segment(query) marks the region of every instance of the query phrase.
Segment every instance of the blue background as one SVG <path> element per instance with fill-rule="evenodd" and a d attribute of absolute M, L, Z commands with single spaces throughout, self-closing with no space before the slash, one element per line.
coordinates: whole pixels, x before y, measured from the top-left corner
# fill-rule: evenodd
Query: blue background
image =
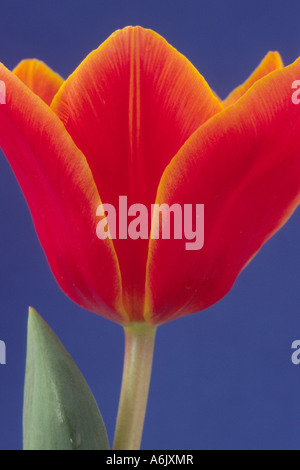
<path fill-rule="evenodd" d="M 143 449 L 299 449 L 300 393 L 300 368 L 291 363 L 291 343 L 300 337 L 300 271 L 299 256 L 300 214 L 299 209 L 282 230 L 272 238 L 240 276 L 231 292 L 220 302 L 206 311 L 162 326 L 158 331 L 149 401 L 142 445 Z M 23 58 L 36 57 L 43 60 L 66 78 L 86 55 L 115 30 L 131 23 L 154 29 L 191 60 L 216 92 L 223 98 L 250 74 L 268 50 L 279 50 L 286 65 L 300 56 L 300 1 L 188 1 L 63 0 L 0 2 L 0 60 L 11 69 Z M 7 366 L 0 365 L 0 449 L 19 449 L 22 444 L 22 403 L 26 340 L 27 307 L 32 304 L 56 332 L 83 372 L 99 404 L 112 442 L 120 388 L 123 354 L 123 332 L 119 326 L 81 309 L 67 299 L 58 287 L 49 269 L 35 233 L 27 206 L 8 164 L 1 153 L 0 158 L 0 338 L 7 343 Z"/>

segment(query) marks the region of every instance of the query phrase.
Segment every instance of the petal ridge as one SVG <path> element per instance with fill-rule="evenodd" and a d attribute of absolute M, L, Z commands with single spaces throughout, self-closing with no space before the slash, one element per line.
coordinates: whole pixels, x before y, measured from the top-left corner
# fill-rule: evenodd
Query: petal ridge
<path fill-rule="evenodd" d="M 61 119 L 78 147 L 86 156 L 103 202 L 112 204 L 118 208 L 118 196 L 128 196 L 128 206 L 137 203 L 144 204 L 150 211 L 150 205 L 154 202 L 159 180 L 165 168 L 184 143 L 197 128 L 213 115 L 223 109 L 222 104 L 209 87 L 204 79 L 188 60 L 155 32 L 138 27 L 127 27 L 114 33 L 96 50 L 90 53 L 62 86 L 50 106 Z M 122 240 L 115 240 L 115 247 L 122 273 L 125 304 L 131 309 L 131 314 L 138 321 L 142 320 L 146 264 L 148 248 L 148 242 L 144 240 L 128 240 L 124 244 Z"/>

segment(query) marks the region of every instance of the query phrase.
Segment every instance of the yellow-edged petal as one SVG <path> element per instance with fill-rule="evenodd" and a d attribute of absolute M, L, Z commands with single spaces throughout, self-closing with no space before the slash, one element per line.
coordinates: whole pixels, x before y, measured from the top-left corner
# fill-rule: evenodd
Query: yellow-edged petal
<path fill-rule="evenodd" d="M 247 92 L 250 87 L 258 80 L 273 71 L 279 69 L 283 67 L 283 63 L 281 58 L 278 52 L 274 52 L 270 51 L 264 58 L 259 65 L 246 81 L 241 85 L 231 92 L 227 98 L 223 102 L 224 107 L 227 107 L 235 103 L 243 94 Z"/>
<path fill-rule="evenodd" d="M 20 62 L 15 68 L 13 72 L 20 80 L 46 103 L 50 106 L 53 98 L 60 88 L 64 81 L 60 75 L 55 72 L 43 62 L 36 59 L 27 59 Z"/>

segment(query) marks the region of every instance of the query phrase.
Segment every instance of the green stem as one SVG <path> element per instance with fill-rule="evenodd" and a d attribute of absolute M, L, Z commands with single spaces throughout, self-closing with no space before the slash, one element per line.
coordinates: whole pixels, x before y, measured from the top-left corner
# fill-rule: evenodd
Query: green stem
<path fill-rule="evenodd" d="M 119 406 L 113 450 L 139 450 L 142 436 L 151 375 L 154 344 L 155 340 L 156 327 L 151 326 L 144 323 L 134 323 L 129 326 L 125 327 L 125 353 L 121 392 Z"/>

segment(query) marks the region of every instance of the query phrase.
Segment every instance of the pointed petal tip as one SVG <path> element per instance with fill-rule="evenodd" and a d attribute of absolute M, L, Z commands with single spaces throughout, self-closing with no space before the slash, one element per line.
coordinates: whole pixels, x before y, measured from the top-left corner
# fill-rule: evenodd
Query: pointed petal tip
<path fill-rule="evenodd" d="M 259 80 L 270 73 L 276 70 L 283 68 L 284 66 L 282 59 L 278 51 L 269 51 L 264 57 L 256 68 L 253 72 L 244 83 L 239 86 L 232 91 L 223 102 L 225 108 L 235 103 L 240 98 Z"/>
<path fill-rule="evenodd" d="M 42 61 L 35 58 L 31 59 L 24 59 L 11 71 L 29 88 L 37 95 L 49 106 L 64 81 L 60 75 L 52 70 L 49 66 Z"/>

